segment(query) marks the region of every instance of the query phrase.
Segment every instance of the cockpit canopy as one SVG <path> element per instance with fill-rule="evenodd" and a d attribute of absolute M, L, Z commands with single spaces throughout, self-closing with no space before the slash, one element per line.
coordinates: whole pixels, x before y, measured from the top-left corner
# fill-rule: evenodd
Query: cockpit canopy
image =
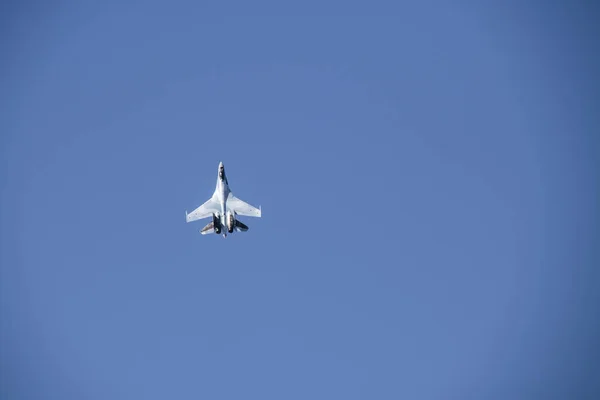
<path fill-rule="evenodd" d="M 221 166 L 219 169 L 218 176 L 221 181 L 225 181 L 227 184 L 227 179 L 225 174 L 224 167 Z"/>

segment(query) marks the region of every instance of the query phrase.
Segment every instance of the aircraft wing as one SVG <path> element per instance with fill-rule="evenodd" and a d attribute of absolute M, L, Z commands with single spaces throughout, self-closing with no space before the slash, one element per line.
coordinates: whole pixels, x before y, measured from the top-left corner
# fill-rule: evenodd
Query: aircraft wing
<path fill-rule="evenodd" d="M 189 215 L 186 211 L 186 222 L 190 222 L 195 221 L 199 219 L 210 217 L 214 213 L 220 212 L 221 211 L 219 203 L 212 196 L 210 199 L 193 211 Z"/>
<path fill-rule="evenodd" d="M 261 208 L 257 208 L 243 201 L 236 197 L 231 193 L 230 193 L 227 199 L 227 207 L 235 211 L 238 215 L 256 217 L 261 217 Z"/>

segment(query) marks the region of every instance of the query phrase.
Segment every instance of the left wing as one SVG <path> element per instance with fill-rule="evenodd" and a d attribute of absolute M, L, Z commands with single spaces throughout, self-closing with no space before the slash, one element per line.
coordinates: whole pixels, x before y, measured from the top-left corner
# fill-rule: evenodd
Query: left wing
<path fill-rule="evenodd" d="M 256 217 L 261 217 L 261 208 L 257 208 L 247 203 L 236 197 L 231 193 L 230 193 L 227 199 L 227 207 L 235 211 L 238 215 Z"/>
<path fill-rule="evenodd" d="M 211 216 L 214 213 L 220 212 L 220 206 L 218 202 L 213 196 L 203 204 L 189 214 L 186 211 L 186 222 L 190 222 L 194 221 Z"/>

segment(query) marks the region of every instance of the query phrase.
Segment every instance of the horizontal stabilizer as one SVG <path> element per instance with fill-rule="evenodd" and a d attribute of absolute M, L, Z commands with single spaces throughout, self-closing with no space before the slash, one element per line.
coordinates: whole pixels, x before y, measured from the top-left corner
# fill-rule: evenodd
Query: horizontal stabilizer
<path fill-rule="evenodd" d="M 203 235 L 214 233 L 214 221 L 210 221 L 203 229 L 199 232 Z"/>
<path fill-rule="evenodd" d="M 246 232 L 249 228 L 243 223 L 238 220 L 236 220 L 235 223 L 235 227 L 236 231 Z"/>

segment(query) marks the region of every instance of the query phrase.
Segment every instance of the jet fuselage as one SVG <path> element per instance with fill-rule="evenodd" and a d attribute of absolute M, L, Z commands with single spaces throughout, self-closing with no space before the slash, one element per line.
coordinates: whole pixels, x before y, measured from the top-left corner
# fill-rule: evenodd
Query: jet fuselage
<path fill-rule="evenodd" d="M 218 170 L 218 176 L 216 186 L 217 199 L 219 203 L 221 208 L 221 212 L 219 218 L 222 227 L 223 237 L 227 236 L 227 223 L 226 219 L 227 217 L 227 199 L 229 195 L 230 191 L 227 178 L 225 173 L 224 166 L 222 162 L 220 162 Z"/>
<path fill-rule="evenodd" d="M 219 162 L 215 191 L 212 196 L 200 206 L 190 213 L 186 212 L 186 222 L 192 222 L 199 219 L 211 217 L 212 221 L 210 222 L 200 230 L 201 234 L 205 235 L 213 232 L 218 234 L 222 233 L 224 237 L 227 237 L 227 233 L 232 233 L 234 230 L 238 232 L 244 232 L 248 231 L 249 227 L 237 218 L 240 216 L 261 217 L 261 207 L 257 208 L 235 196 L 231 191 L 228 182 L 223 163 Z"/>

